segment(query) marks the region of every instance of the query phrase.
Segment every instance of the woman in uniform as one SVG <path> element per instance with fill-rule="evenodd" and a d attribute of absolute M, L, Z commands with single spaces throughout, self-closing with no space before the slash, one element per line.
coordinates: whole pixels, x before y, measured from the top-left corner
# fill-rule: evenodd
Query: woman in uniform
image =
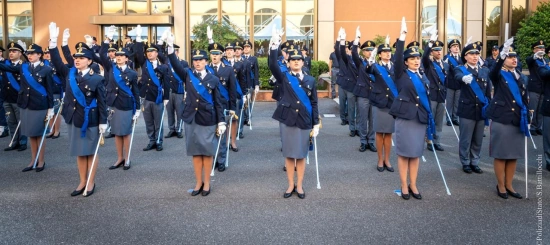
<path fill-rule="evenodd" d="M 403 18 L 400 37 L 397 43 L 397 48 L 395 54 L 395 79 L 397 88 L 399 92 L 388 114 L 395 116 L 395 139 L 396 153 L 398 156 L 398 166 L 400 174 L 402 199 L 409 200 L 411 192 L 414 198 L 418 199 L 422 198 L 417 188 L 417 178 L 419 166 L 419 158 L 423 153 L 425 136 L 432 141 L 435 124 L 430 107 L 430 102 L 428 97 L 429 83 L 426 76 L 419 73 L 421 62 L 420 54 L 417 48 L 412 47 L 404 51 L 404 41 L 406 37 L 407 30 L 404 18 Z M 410 186 L 407 182 L 407 177 L 410 177 Z"/>
<path fill-rule="evenodd" d="M 497 180 L 497 193 L 499 197 L 506 199 L 510 196 L 521 199 L 522 195 L 516 192 L 513 187 L 512 183 L 516 169 L 517 159 L 524 159 L 525 137 L 530 137 L 528 126 L 529 121 L 528 102 L 528 93 L 526 87 L 527 81 L 526 76 L 516 70 L 518 58 L 516 52 L 511 46 L 513 38 L 505 42 L 500 52 L 500 57 L 489 74 L 494 87 L 494 96 L 488 108 L 487 115 L 492 121 L 490 125 L 490 141 L 489 152 L 490 156 L 494 158 L 494 169 Z"/>
<path fill-rule="evenodd" d="M 114 165 L 109 167 L 110 171 L 124 165 L 123 169 L 127 170 L 131 167 L 128 157 L 130 142 L 130 137 L 132 132 L 133 120 L 137 120 L 140 114 L 140 110 L 139 91 L 137 85 L 138 73 L 127 66 L 129 54 L 127 49 L 120 47 L 115 53 L 115 60 L 116 64 L 112 62 L 110 57 L 107 53 L 109 49 L 109 45 L 114 31 L 108 31 L 107 38 L 100 50 L 100 57 L 105 71 L 104 74 L 107 81 L 106 90 L 106 98 L 107 104 L 113 111 L 111 122 L 111 134 L 115 134 L 115 143 L 117 151 L 117 160 Z"/>
<path fill-rule="evenodd" d="M 317 96 L 316 83 L 314 78 L 301 72 L 304 64 L 304 59 L 299 50 L 288 50 L 290 67 L 288 71 L 281 71 L 280 67 L 277 62 L 278 56 L 278 51 L 281 40 L 282 33 L 274 29 L 270 44 L 269 65 L 270 70 L 275 78 L 277 83 L 282 91 L 282 97 L 272 117 L 280 123 L 283 155 L 285 158 L 285 163 L 288 182 L 288 187 L 283 196 L 285 198 L 289 198 L 293 192 L 297 192 L 299 198 L 305 198 L 305 193 L 303 187 L 303 181 L 305 169 L 305 159 L 308 154 L 308 150 L 310 142 L 310 137 L 316 137 L 319 131 L 319 117 L 317 103 Z M 296 165 L 297 179 L 296 184 L 294 181 L 294 171 Z"/>
<path fill-rule="evenodd" d="M 54 106 L 54 118 L 50 122 L 48 126 L 51 130 L 49 134 L 45 137 L 55 139 L 60 137 L 60 132 L 61 118 L 54 119 L 57 117 L 58 112 L 61 108 L 61 104 L 63 99 L 62 96 L 64 92 L 65 83 L 64 82 L 64 78 L 59 77 L 51 61 L 50 55 L 48 47 L 45 47 L 43 51 L 44 52 L 43 57 L 44 66 L 48 66 L 52 68 L 54 86 L 52 87 L 54 104 L 57 100 L 57 106 Z M 55 119 L 55 124 L 53 123 Z"/>
<path fill-rule="evenodd" d="M 174 52 L 173 44 L 174 40 L 173 34 L 170 34 L 167 40 L 169 58 L 177 75 L 180 76 L 185 83 L 186 95 L 183 116 L 186 144 L 187 155 L 193 157 L 193 163 L 196 179 L 196 183 L 195 187 L 191 193 L 192 197 L 202 193 L 202 196 L 208 196 L 211 190 L 210 181 L 210 174 L 212 169 L 213 157 L 215 155 L 218 139 L 214 136 L 221 137 L 225 133 L 226 127 L 221 100 L 221 96 L 217 87 L 220 83 L 218 78 L 212 74 L 206 71 L 206 62 L 208 58 L 206 51 L 202 50 L 197 50 L 192 53 L 193 69 L 183 68 Z"/>
<path fill-rule="evenodd" d="M 100 139 L 100 134 L 104 133 L 107 127 L 107 114 L 105 96 L 104 78 L 89 68 L 93 60 L 94 52 L 88 49 L 81 48 L 73 55 L 74 59 L 74 67 L 69 69 L 62 61 L 57 45 L 57 41 L 59 33 L 59 29 L 53 21 L 49 26 L 50 38 L 49 48 L 52 61 L 59 74 L 67 79 L 65 93 L 65 102 L 62 109 L 62 113 L 67 124 L 70 146 L 70 154 L 77 157 L 77 164 L 79 172 L 80 181 L 77 187 L 71 194 L 71 196 L 77 196 L 84 192 L 87 182 L 89 183 L 88 190 L 85 196 L 89 196 L 93 194 L 95 189 L 95 173 L 97 168 L 97 164 L 93 164 L 94 153 Z M 99 157 L 96 156 L 96 162 L 99 162 Z"/>

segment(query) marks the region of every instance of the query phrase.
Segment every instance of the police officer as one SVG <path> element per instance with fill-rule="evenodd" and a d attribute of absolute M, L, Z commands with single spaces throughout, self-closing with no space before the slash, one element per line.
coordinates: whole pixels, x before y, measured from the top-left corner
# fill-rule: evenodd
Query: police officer
<path fill-rule="evenodd" d="M 236 109 L 237 109 L 236 113 L 240 116 L 240 112 L 244 103 L 246 102 L 246 98 L 243 87 L 241 87 L 241 81 L 245 81 L 250 78 L 246 73 L 245 67 L 243 62 L 239 62 L 235 61 L 234 54 L 234 43 L 229 43 L 224 47 L 225 51 L 225 58 L 222 59 L 222 62 L 226 65 L 232 67 L 234 72 L 236 81 L 235 86 Z M 232 125 L 236 125 L 231 128 L 230 137 L 230 142 L 229 149 L 235 152 L 239 151 L 236 141 L 237 137 L 243 136 L 242 131 L 240 136 L 238 134 L 239 128 L 239 124 L 242 120 L 242 118 L 237 119 L 236 117 L 232 117 Z"/>
<path fill-rule="evenodd" d="M 17 105 L 18 95 L 21 89 L 20 81 L 21 77 L 20 71 L 20 67 L 23 62 L 21 60 L 21 56 L 25 49 L 20 45 L 24 42 L 19 41 L 16 43 L 11 41 L 8 45 L 9 55 L 9 60 L 6 60 L 0 64 L 0 70 L 2 73 L 3 88 L 2 89 L 4 101 L 3 106 L 6 112 L 9 113 L 8 124 L 9 130 L 12 135 L 13 143 L 3 150 L 8 151 L 15 150 L 22 151 L 27 148 L 27 137 L 21 134 L 20 128 L 16 130 L 21 119 L 20 116 L 20 110 Z"/>
<path fill-rule="evenodd" d="M 65 78 L 60 77 L 57 73 L 55 67 L 51 61 L 51 59 L 48 46 L 43 49 L 43 59 L 44 65 L 51 67 L 53 75 L 54 86 L 52 86 L 52 90 L 54 103 L 54 114 L 58 116 L 58 112 L 61 108 L 61 104 L 63 99 L 63 95 L 65 87 Z M 54 120 L 51 120 L 48 126 L 51 130 L 49 134 L 45 137 L 55 139 L 60 137 L 60 129 L 61 119 Z M 55 120 L 55 125 L 52 122 Z"/>
<path fill-rule="evenodd" d="M 289 70 L 282 72 L 279 65 L 277 64 L 278 50 L 281 40 L 282 32 L 275 29 L 270 42 L 269 67 L 283 91 L 282 98 L 272 117 L 280 123 L 283 149 L 283 154 L 287 171 L 288 187 L 282 197 L 289 198 L 295 191 L 300 199 L 305 199 L 305 192 L 302 185 L 306 166 L 305 159 L 307 155 L 310 142 L 310 137 L 316 137 L 319 131 L 320 123 L 318 111 L 316 83 L 313 77 L 303 73 L 302 68 L 304 59 L 299 50 L 289 50 L 289 61 L 290 65 Z M 296 168 L 297 178 L 296 183 L 294 180 L 294 167 Z"/>
<path fill-rule="evenodd" d="M 352 137 L 359 135 L 356 128 L 356 98 L 353 91 L 357 78 L 357 70 L 351 60 L 351 58 L 348 54 L 350 45 L 350 42 L 346 41 L 345 31 L 341 29 L 343 36 L 338 38 L 335 48 L 338 61 L 339 59 L 340 69 L 337 82 L 339 86 L 339 90 L 340 114 L 347 114 L 347 117 L 349 125 L 349 136 Z"/>
<path fill-rule="evenodd" d="M 549 62 L 549 60 L 545 58 L 545 43 L 543 40 L 539 40 L 532 44 L 531 47 L 533 51 L 533 55 L 529 55 L 526 59 L 527 64 L 530 72 L 528 85 L 529 95 L 529 108 L 534 111 L 532 116 L 531 129 L 531 134 L 534 136 L 538 135 L 542 135 L 542 124 L 543 126 L 541 110 L 542 102 L 545 98 L 542 96 L 543 90 L 543 83 L 547 81 L 542 80 L 538 72 L 538 67 L 547 65 Z"/>
<path fill-rule="evenodd" d="M 184 103 L 184 81 L 175 73 L 172 65 L 168 59 L 167 62 L 170 67 L 170 83 L 171 87 L 170 91 L 170 100 L 166 108 L 166 112 L 168 115 L 168 119 L 169 133 L 164 137 L 169 138 L 175 136 L 178 138 L 183 138 L 182 129 L 183 131 L 183 121 L 182 116 L 185 104 Z M 174 48 L 176 56 L 178 56 L 179 64 L 181 64 L 184 68 L 188 68 L 188 62 L 179 58 L 179 46 L 174 43 Z"/>
<path fill-rule="evenodd" d="M 494 169 L 497 180 L 497 194 L 502 198 L 508 199 L 508 195 L 520 199 L 523 197 L 514 190 L 512 183 L 518 159 L 524 159 L 525 138 L 530 136 L 528 130 L 529 116 L 528 109 L 527 77 L 517 70 L 517 55 L 514 49 L 510 47 L 512 42 L 512 39 L 506 41 L 500 54 L 500 57 L 490 73 L 491 80 L 494 87 L 494 97 L 487 111 L 487 115 L 492 121 L 490 127 L 491 131 L 490 140 L 490 156 L 494 158 Z"/>
<path fill-rule="evenodd" d="M 429 93 L 431 108 L 433 114 L 436 127 L 433 137 L 433 143 L 429 142 L 427 148 L 431 151 L 435 150 L 440 151 L 444 150 L 440 143 L 440 134 L 442 131 L 443 123 L 443 119 L 445 116 L 445 107 L 446 91 L 445 84 L 447 80 L 447 75 L 449 72 L 449 65 L 442 60 L 443 56 L 442 51 L 444 44 L 442 41 L 437 40 L 437 35 L 435 31 L 431 36 L 429 44 L 425 47 L 423 56 L 422 57 L 422 64 L 425 70 L 425 75 L 429 81 Z"/>
<path fill-rule="evenodd" d="M 331 97 L 332 99 L 336 98 L 336 85 L 337 75 L 339 72 L 339 65 L 338 60 L 334 51 L 330 54 L 329 59 L 329 73 L 331 77 Z M 341 113 L 340 116 L 342 123 L 341 125 L 346 125 L 347 120 L 344 116 L 346 115 Z"/>
<path fill-rule="evenodd" d="M 90 196 L 94 193 L 95 187 L 95 175 L 97 168 L 97 162 L 99 162 L 99 158 L 96 154 L 96 164 L 93 164 L 94 154 L 97 145 L 101 134 L 105 133 L 107 126 L 107 111 L 105 99 L 105 90 L 103 78 L 88 67 L 93 61 L 94 52 L 84 48 L 79 48 L 74 55 L 74 66 L 69 69 L 62 61 L 57 45 L 57 41 L 59 33 L 59 29 L 53 21 L 49 27 L 50 39 L 49 46 L 52 62 L 60 75 L 68 80 L 66 82 L 65 102 L 62 110 L 65 121 L 68 127 L 68 136 L 70 143 L 70 154 L 77 157 L 77 162 L 80 180 L 78 186 L 71 194 L 71 196 L 76 196 L 81 194 L 85 191 L 86 183 L 89 182 L 86 197 Z"/>
<path fill-rule="evenodd" d="M 446 98 L 446 105 L 447 111 L 450 115 L 451 120 L 450 122 L 447 116 L 447 126 L 451 126 L 451 123 L 455 125 L 459 124 L 457 113 L 459 102 L 461 81 L 455 79 L 455 68 L 463 64 L 463 62 L 460 56 L 460 41 L 456 39 L 452 39 L 448 44 L 448 48 L 450 52 L 444 58 L 445 62 L 449 64 L 449 71 L 448 78 L 446 84 L 447 91 Z"/>
<path fill-rule="evenodd" d="M 308 56 L 308 51 L 309 51 L 306 45 L 304 44 L 301 49 L 301 53 L 304 58 L 304 65 L 302 69 L 304 71 L 308 74 L 311 74 L 311 69 L 312 61 L 311 57 Z"/>
<path fill-rule="evenodd" d="M 218 78 L 206 70 L 207 53 L 202 50 L 195 50 L 192 55 L 194 69 L 188 69 L 181 66 L 174 66 L 174 70 L 185 82 L 185 89 L 187 90 L 186 105 L 183 115 L 185 126 L 186 149 L 187 155 L 193 157 L 193 164 L 195 172 L 196 184 L 191 194 L 192 196 L 196 196 L 202 192 L 202 196 L 207 196 L 211 192 L 210 179 L 210 173 L 212 169 L 213 157 L 215 153 L 217 141 L 214 136 L 222 137 L 226 129 L 226 125 L 218 86 L 221 86 Z M 174 38 L 171 33 L 167 39 L 169 58 L 173 64 L 177 64 L 178 60 L 173 49 L 173 42 Z"/>
<path fill-rule="evenodd" d="M 550 125 L 550 86 L 544 86 L 543 97 L 543 102 L 541 108 L 541 112 L 543 116 L 543 124 Z M 546 165 L 547 170 L 550 171 L 550 127 L 543 127 L 543 141 L 544 153 Z M 544 80 L 550 80 L 550 63 L 545 63 L 547 64 L 543 66 L 539 66 L 537 70 L 537 74 L 539 74 L 540 78 Z M 545 50 L 549 58 L 550 56 L 550 45 Z"/>
<path fill-rule="evenodd" d="M 115 169 L 124 165 L 123 170 L 130 170 L 131 164 L 128 158 L 133 122 L 138 119 L 140 112 L 140 107 L 139 90 L 137 86 L 137 72 L 129 68 L 127 64 L 130 55 L 127 49 L 120 47 L 115 53 L 115 63 L 113 63 L 107 53 L 114 34 L 114 29 L 110 29 L 107 33 L 107 37 L 100 50 L 100 55 L 105 72 L 105 80 L 107 80 L 106 95 L 107 106 L 113 111 L 111 122 L 111 134 L 115 135 L 115 143 L 117 151 L 117 160 L 109 169 Z"/>
<path fill-rule="evenodd" d="M 247 60 L 250 65 L 250 71 L 251 76 L 250 80 L 252 84 L 251 88 L 254 88 L 254 93 L 258 93 L 259 91 L 259 76 L 260 78 L 259 70 L 259 66 L 258 62 L 257 57 L 253 56 L 251 51 L 253 50 L 252 44 L 249 40 L 245 40 L 243 46 L 243 59 Z"/>
<path fill-rule="evenodd" d="M 4 101 L 3 94 L 2 89 L 3 91 L 3 77 L 1 73 L 0 75 L 0 138 L 3 138 L 9 136 L 9 130 L 7 122 L 7 118 L 9 118 L 9 114 L 6 114 L 6 112 L 3 106 Z M 6 50 L 2 47 L 0 47 L 0 62 L 4 62 L 3 53 Z"/>
<path fill-rule="evenodd" d="M 492 47 L 491 56 L 487 57 L 485 61 L 486 63 L 487 69 L 488 67 L 491 71 L 494 65 L 495 65 L 497 60 L 498 60 L 499 51 L 499 47 L 496 45 L 495 45 Z"/>
<path fill-rule="evenodd" d="M 74 66 L 74 59 L 72 54 L 68 45 L 68 41 L 70 36 L 70 32 L 69 28 L 66 28 L 63 33 L 61 50 L 64 57 L 67 62 L 68 67 L 70 68 Z M 90 66 L 91 69 L 97 74 L 101 74 L 101 69 L 98 65 L 102 62 L 98 55 L 93 55 L 93 62 Z M 92 50 L 95 54 L 96 52 L 90 48 L 92 42 L 87 39 L 91 40 L 91 36 L 87 35 L 85 35 L 86 42 L 91 44 L 90 45 L 83 42 L 79 42 L 75 45 L 75 49 L 77 50 L 81 48 L 85 49 Z M 98 51 L 99 51 L 100 46 L 96 46 Z"/>
<path fill-rule="evenodd" d="M 359 151 L 363 152 L 368 149 L 373 152 L 377 152 L 377 149 L 375 145 L 375 134 L 373 128 L 373 119 L 372 106 L 369 99 L 372 88 L 371 84 L 373 79 L 370 75 L 366 73 L 367 67 L 371 66 L 374 62 L 374 58 L 373 51 L 375 47 L 375 43 L 369 39 L 360 46 L 364 60 L 360 58 L 357 50 L 357 46 L 360 40 L 356 40 L 357 42 L 354 41 L 352 49 L 352 56 L 355 64 L 358 68 L 358 72 L 359 76 L 354 90 L 357 100 L 357 108 L 358 128 L 360 139 L 360 144 Z M 360 34 L 358 29 L 356 34 Z"/>
<path fill-rule="evenodd" d="M 170 85 L 169 75 L 170 69 L 166 64 L 162 64 L 158 59 L 158 53 L 161 48 L 149 42 L 145 48 L 141 38 L 141 27 L 139 24 L 136 30 L 136 43 L 134 47 L 136 51 L 136 58 L 137 64 L 142 70 L 142 86 L 140 90 L 140 97 L 144 98 L 143 105 L 143 109 L 144 119 L 149 140 L 148 145 L 142 150 L 148 151 L 154 148 L 158 151 L 163 151 L 163 136 L 162 131 L 164 125 L 160 125 L 164 107 L 168 104 L 170 95 L 169 91 Z"/>
<path fill-rule="evenodd" d="M 237 72 L 242 74 L 237 76 L 240 77 L 238 80 L 241 89 L 244 96 L 238 104 L 239 108 L 237 113 L 242 116 L 239 122 L 241 122 L 239 126 L 239 138 L 244 138 L 243 130 L 243 126 L 245 125 L 249 126 L 248 117 L 248 107 L 250 103 L 250 90 L 252 82 L 249 75 L 251 66 L 247 60 L 245 60 L 241 57 L 242 51 L 242 42 L 237 41 L 232 44 L 234 51 L 233 58 L 232 62 L 233 66 L 237 71 Z M 241 113 L 240 111 L 244 111 Z"/>
<path fill-rule="evenodd" d="M 489 69 L 478 65 L 480 52 L 476 43 L 465 46 L 462 52 L 463 65 L 454 68 L 454 77 L 455 81 L 462 81 L 457 114 L 460 117 L 459 152 L 460 161 L 464 172 L 469 173 L 475 172 L 480 173 L 484 172 L 478 166 L 483 137 L 484 126 L 488 126 L 488 119 L 485 114 L 491 98 L 491 94 L 492 86 L 489 79 Z"/>

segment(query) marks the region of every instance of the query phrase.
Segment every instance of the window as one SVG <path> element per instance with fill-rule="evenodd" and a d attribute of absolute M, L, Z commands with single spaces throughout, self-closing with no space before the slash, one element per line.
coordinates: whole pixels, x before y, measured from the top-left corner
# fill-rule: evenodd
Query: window
<path fill-rule="evenodd" d="M 172 4 L 171 0 L 152 0 L 150 9 L 152 14 L 171 14 L 172 12 Z"/>
<path fill-rule="evenodd" d="M 7 14 L 8 40 L 13 41 L 21 40 L 27 44 L 32 44 L 33 29 L 32 22 L 32 4 L 31 0 L 7 0 Z"/>
<path fill-rule="evenodd" d="M 447 18 L 446 22 L 447 40 L 444 42 L 448 42 L 448 40 L 455 39 L 461 40 L 463 35 L 462 34 L 462 26 L 463 20 L 462 15 L 463 7 L 462 9 L 463 4 L 463 0 L 457 0 L 453 1 L 446 1 L 447 7 Z"/>
<path fill-rule="evenodd" d="M 102 0 L 102 14 L 107 14 L 140 15 L 163 14 L 172 14 L 172 0 Z"/>
<path fill-rule="evenodd" d="M 148 14 L 148 11 L 147 6 L 148 8 L 147 0 L 127 0 L 126 5 L 126 10 L 127 8 L 126 14 Z"/>

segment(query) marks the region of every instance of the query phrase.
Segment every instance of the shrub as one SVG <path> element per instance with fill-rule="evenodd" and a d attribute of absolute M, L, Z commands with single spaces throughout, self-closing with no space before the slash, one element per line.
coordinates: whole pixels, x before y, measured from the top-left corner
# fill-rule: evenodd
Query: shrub
<path fill-rule="evenodd" d="M 550 3 L 546 2 L 547 3 L 540 3 L 535 12 L 520 22 L 521 28 L 519 28 L 516 34 L 515 41 L 517 51 L 520 55 L 521 61 L 525 65 L 525 58 L 532 54 L 531 44 L 539 40 L 550 41 L 550 32 L 547 27 L 550 26 Z M 512 11 L 516 11 L 515 9 Z"/>

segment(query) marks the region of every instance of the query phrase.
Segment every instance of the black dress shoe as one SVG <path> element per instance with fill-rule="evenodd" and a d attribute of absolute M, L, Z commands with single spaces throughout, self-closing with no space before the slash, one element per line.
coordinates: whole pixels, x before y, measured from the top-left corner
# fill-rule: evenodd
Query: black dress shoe
<path fill-rule="evenodd" d="M 250 126 L 250 124 L 249 120 L 245 120 L 243 124 L 247 126 Z"/>
<path fill-rule="evenodd" d="M 53 133 L 46 135 L 45 139 L 46 138 L 52 138 L 53 137 Z"/>
<path fill-rule="evenodd" d="M 283 196 L 284 198 L 288 198 L 292 196 L 293 192 L 287 193 L 285 192 Z"/>
<path fill-rule="evenodd" d="M 210 194 L 211 188 L 211 186 L 209 190 L 203 190 L 201 194 L 202 196 L 206 196 Z"/>
<path fill-rule="evenodd" d="M 361 152 L 365 152 L 367 149 L 367 145 L 362 143 L 360 146 L 359 151 Z"/>
<path fill-rule="evenodd" d="M 359 131 L 357 129 L 355 132 L 355 135 L 360 137 Z"/>
<path fill-rule="evenodd" d="M 175 131 L 169 131 L 167 135 L 166 134 L 165 138 L 170 138 L 177 135 Z"/>
<path fill-rule="evenodd" d="M 394 168 L 393 167 L 389 167 L 385 165 L 384 166 L 384 167 L 387 171 L 392 172 L 394 172 Z"/>
<path fill-rule="evenodd" d="M 221 163 L 218 163 L 218 171 L 221 172 L 225 171 L 226 167 L 225 168 L 225 164 Z"/>
<path fill-rule="evenodd" d="M 433 146 L 435 150 L 440 151 L 444 151 L 444 150 L 440 144 L 434 144 Z"/>
<path fill-rule="evenodd" d="M 448 126 L 452 126 L 452 123 L 449 121 L 447 121 L 446 125 Z"/>
<path fill-rule="evenodd" d="M 457 126 L 459 126 L 459 121 L 457 120 L 453 120 L 452 123 Z"/>
<path fill-rule="evenodd" d="M 81 195 L 84 191 L 85 188 L 80 189 L 82 190 L 74 190 L 70 195 L 74 197 L 75 196 Z"/>
<path fill-rule="evenodd" d="M 238 152 L 240 150 L 236 147 L 232 147 L 232 145 L 229 146 L 230 150 L 231 150 L 235 152 Z"/>
<path fill-rule="evenodd" d="M 111 133 L 110 133 L 106 136 L 103 137 L 106 138 L 111 138 L 115 137 L 115 135 Z"/>
<path fill-rule="evenodd" d="M 537 132 L 534 130 L 530 130 L 531 137 L 532 136 L 538 136 Z"/>
<path fill-rule="evenodd" d="M 372 152 L 377 152 L 377 150 L 376 146 L 372 143 L 368 143 L 368 149 Z"/>
<path fill-rule="evenodd" d="M 162 151 L 163 149 L 163 148 L 162 144 L 157 144 L 156 147 L 156 151 Z"/>
<path fill-rule="evenodd" d="M 346 120 L 342 120 L 341 123 L 342 127 L 343 126 L 348 124 Z"/>
<path fill-rule="evenodd" d="M 428 150 L 433 152 L 434 151 L 433 146 L 433 144 L 429 143 L 428 142 L 427 147 Z"/>
<path fill-rule="evenodd" d="M 354 137 L 356 135 L 354 130 L 351 130 L 349 134 L 350 137 Z"/>
<path fill-rule="evenodd" d="M 31 167 L 27 167 L 22 170 L 22 172 L 27 172 L 33 170 L 33 166 L 29 166 Z"/>
<path fill-rule="evenodd" d="M 422 199 L 422 197 L 420 193 L 416 194 L 414 193 L 410 187 L 410 184 L 409 187 L 409 193 L 412 194 L 413 198 L 421 200 L 419 199 Z"/>
<path fill-rule="evenodd" d="M 386 169 L 385 168 L 384 166 L 381 167 L 377 166 L 377 170 L 380 172 L 382 172 Z"/>
<path fill-rule="evenodd" d="M 500 193 L 498 186 L 498 184 L 496 187 L 498 196 L 504 199 L 508 199 L 508 194 L 506 192 L 502 193 Z"/>
<path fill-rule="evenodd" d="M 296 191 L 297 194 L 300 199 L 304 199 L 305 197 L 305 191 L 302 193 L 300 193 Z"/>
<path fill-rule="evenodd" d="M 183 138 L 183 134 L 180 132 L 177 133 L 177 138 Z"/>
<path fill-rule="evenodd" d="M 19 144 L 12 144 L 12 146 L 10 147 L 5 148 L 4 151 L 10 151 L 18 149 L 20 146 Z"/>
<path fill-rule="evenodd" d="M 43 167 L 38 167 L 37 165 L 36 169 L 36 172 L 40 172 L 44 170 L 45 166 L 45 161 L 42 166 Z"/>
<path fill-rule="evenodd" d="M 469 174 L 472 173 L 472 169 L 471 169 L 470 165 L 463 165 L 463 170 L 464 172 Z"/>
<path fill-rule="evenodd" d="M 144 149 L 143 147 L 143 151 L 148 151 L 156 147 L 156 143 L 152 142 L 150 142 Z"/>
<path fill-rule="evenodd" d="M 23 151 L 27 149 L 27 145 L 25 144 L 21 144 L 17 150 L 18 151 Z"/>
<path fill-rule="evenodd" d="M 94 193 L 95 189 L 95 182 L 94 185 L 91 191 L 86 192 L 86 193 L 85 197 L 89 197 L 90 196 Z"/>
<path fill-rule="evenodd" d="M 539 135 L 543 135 L 543 133 L 541 129 L 536 129 L 537 134 Z"/>
<path fill-rule="evenodd" d="M 244 134 L 241 132 L 239 135 L 240 140 L 241 139 L 244 138 Z"/>
<path fill-rule="evenodd" d="M 512 192 L 506 188 L 506 193 L 511 196 L 518 199 L 522 199 L 523 198 L 522 195 L 516 192 Z"/>
<path fill-rule="evenodd" d="M 52 137 L 52 139 L 56 139 L 60 137 L 60 133 L 59 131 L 57 135 L 52 135 L 51 139 Z"/>
<path fill-rule="evenodd" d="M 471 170 L 472 168 L 473 172 L 480 174 L 483 173 L 482 169 L 478 168 L 480 167 L 476 165 L 471 165 Z"/>
<path fill-rule="evenodd" d="M 0 134 L 0 138 L 3 138 L 9 136 L 8 129 L 4 128 L 4 130 L 2 134 Z"/>
<path fill-rule="evenodd" d="M 129 170 L 131 167 L 131 163 L 130 165 L 131 161 L 129 161 L 125 163 L 123 169 L 124 170 Z"/>
<path fill-rule="evenodd" d="M 122 160 L 122 161 L 114 165 L 109 167 L 109 170 L 117 169 L 118 168 L 123 165 L 124 165 L 125 161 L 125 159 Z"/>
<path fill-rule="evenodd" d="M 401 192 L 402 193 L 401 196 L 403 199 L 408 200 L 410 199 L 410 194 L 403 194 L 402 189 Z"/>
<path fill-rule="evenodd" d="M 191 194 L 193 196 L 195 196 L 201 193 L 203 189 L 204 185 L 205 184 L 202 184 L 199 190 L 193 190 Z"/>

